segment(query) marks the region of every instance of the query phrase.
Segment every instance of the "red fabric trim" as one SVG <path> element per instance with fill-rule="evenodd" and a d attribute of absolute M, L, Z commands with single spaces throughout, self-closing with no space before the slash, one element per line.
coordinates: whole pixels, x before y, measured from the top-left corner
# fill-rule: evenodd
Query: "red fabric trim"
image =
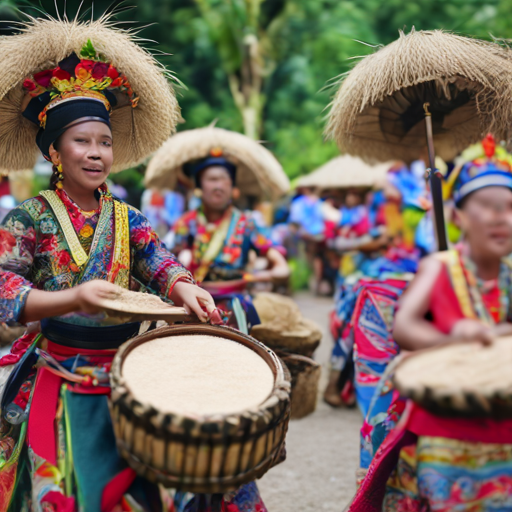
<path fill-rule="evenodd" d="M 441 417 L 433 414 L 415 404 L 412 408 L 406 427 L 410 431 L 419 436 L 441 437 L 463 441 L 474 442 L 504 444 L 512 444 L 512 420 L 495 420 L 483 418 L 474 419 Z"/>
<path fill-rule="evenodd" d="M 62 357 L 66 358 L 73 357 L 79 354 L 85 356 L 96 357 L 109 359 L 112 360 L 117 351 L 116 349 L 103 349 L 99 350 L 79 349 L 65 346 L 52 342 L 48 339 L 47 346 L 47 351 L 53 356 Z"/>
<path fill-rule="evenodd" d="M 9 354 L 7 354 L 0 359 L 0 366 L 6 366 L 16 364 L 22 357 L 25 353 L 27 349 L 31 346 L 36 337 L 40 333 L 36 332 L 28 333 L 23 335 L 16 341 L 14 343 Z"/>
<path fill-rule="evenodd" d="M 136 474 L 134 470 L 130 468 L 126 468 L 116 475 L 105 487 L 103 491 L 101 503 L 101 512 L 111 512 L 119 503 L 124 495 L 132 484 L 136 477 Z"/>
<path fill-rule="evenodd" d="M 446 334 L 450 333 L 455 323 L 460 320 L 465 318 L 460 307 L 458 299 L 453 289 L 449 273 L 444 263 L 442 268 L 438 275 L 432 291 L 430 303 L 430 311 L 433 317 L 433 322 L 437 329 Z"/>
<path fill-rule="evenodd" d="M 52 465 L 57 466 L 57 456 L 56 437 L 54 425 L 57 410 L 58 400 L 62 379 L 45 368 L 41 368 L 38 372 L 35 385 L 28 422 L 28 441 L 35 454 L 50 462 Z"/>

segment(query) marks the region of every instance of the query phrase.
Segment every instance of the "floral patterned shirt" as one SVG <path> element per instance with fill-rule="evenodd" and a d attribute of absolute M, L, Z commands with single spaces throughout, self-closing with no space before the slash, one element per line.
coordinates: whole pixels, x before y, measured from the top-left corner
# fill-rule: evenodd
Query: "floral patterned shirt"
<path fill-rule="evenodd" d="M 90 254 L 92 241 L 98 222 L 101 208 L 92 212 L 84 212 L 62 191 L 57 191 L 68 213 L 73 227 L 83 248 L 90 257 L 85 269 L 80 269 L 73 259 L 62 228 L 47 201 L 41 196 L 29 199 L 11 211 L 0 225 L 0 322 L 14 322 L 19 320 L 29 291 L 33 288 L 49 291 L 63 290 L 93 279 L 107 279 L 109 266 L 113 259 L 115 231 L 112 217 L 103 237 L 99 238 L 94 253 Z M 147 220 L 138 210 L 128 205 L 130 275 L 158 295 L 168 298 L 175 283 L 179 280 L 193 281 L 191 274 L 163 246 Z M 108 193 L 106 187 L 101 193 Z M 113 198 L 114 202 L 121 200 Z"/>

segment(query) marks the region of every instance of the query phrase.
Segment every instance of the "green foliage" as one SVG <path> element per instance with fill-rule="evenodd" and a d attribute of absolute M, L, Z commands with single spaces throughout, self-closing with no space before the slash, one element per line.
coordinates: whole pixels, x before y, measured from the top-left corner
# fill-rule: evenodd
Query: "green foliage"
<path fill-rule="evenodd" d="M 333 91 L 327 87 L 332 79 L 348 71 L 356 61 L 351 58 L 373 52 L 372 46 L 386 44 L 396 39 L 399 29 L 444 29 L 488 39 L 492 37 L 506 38 L 512 36 L 512 17 L 509 0 L 366 0 L 144 0 L 137 3 L 135 10 L 120 13 L 118 20 L 137 20 L 136 26 L 148 25 L 140 35 L 159 44 L 147 43 L 160 51 L 158 58 L 187 86 L 177 90 L 185 121 L 179 130 L 201 127 L 217 119 L 217 126 L 239 131 L 243 128 L 241 114 L 234 101 L 228 78 L 229 74 L 238 73 L 244 54 L 243 39 L 250 34 L 258 37 L 263 59 L 264 79 L 261 95 L 262 113 L 262 138 L 279 158 L 291 178 L 309 172 L 337 154 L 335 145 L 323 141 L 324 116 Z M 53 0 L 0 0 L 0 16 L 12 18 L 16 4 L 26 11 L 28 2 L 55 15 Z M 110 0 L 94 0 L 94 17 L 99 16 L 109 6 Z M 68 16 L 74 16 L 79 2 L 68 2 Z M 131 188 L 140 180 L 140 173 L 136 170 L 129 178 Z M 82 11 L 91 17 L 92 12 L 86 12 L 92 0 L 86 0 Z M 34 7 L 29 14 L 36 15 Z"/>

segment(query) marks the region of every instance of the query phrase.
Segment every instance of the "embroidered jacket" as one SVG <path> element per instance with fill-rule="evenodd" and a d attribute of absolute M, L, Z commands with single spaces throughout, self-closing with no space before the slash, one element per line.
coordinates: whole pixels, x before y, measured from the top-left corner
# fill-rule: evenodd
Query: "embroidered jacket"
<path fill-rule="evenodd" d="M 87 262 L 81 266 L 77 264 L 62 226 L 47 200 L 41 196 L 29 199 L 11 211 L 5 218 L 0 226 L 0 322 L 18 321 L 29 291 L 33 288 L 49 291 L 63 290 L 93 279 L 104 279 L 128 288 L 131 276 L 155 293 L 167 299 L 178 279 L 193 282 L 192 276 L 163 246 L 147 220 L 139 211 L 113 197 L 104 186 L 100 191 L 100 209 L 90 212 L 84 212 L 62 191 L 57 191 L 57 195 L 64 206 L 82 248 L 88 256 Z M 127 242 L 127 250 L 115 241 L 125 236 Z M 117 214 L 124 209 L 125 217 Z"/>

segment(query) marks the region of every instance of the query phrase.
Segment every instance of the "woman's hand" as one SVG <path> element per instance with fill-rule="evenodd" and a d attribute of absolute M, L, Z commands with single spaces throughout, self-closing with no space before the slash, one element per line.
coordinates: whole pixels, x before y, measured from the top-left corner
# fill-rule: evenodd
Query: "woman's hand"
<path fill-rule="evenodd" d="M 470 319 L 462 319 L 455 323 L 450 333 L 451 337 L 461 341 L 479 341 L 486 345 L 490 344 L 494 336 L 493 330 L 478 320 Z"/>
<path fill-rule="evenodd" d="M 509 336 L 512 335 L 512 324 L 510 323 L 500 323 L 492 328 L 492 332 L 495 337 L 505 336 Z"/>
<path fill-rule="evenodd" d="M 196 285 L 183 281 L 178 281 L 173 288 L 170 298 L 176 305 L 184 307 L 187 313 L 188 314 L 195 313 L 201 322 L 206 322 L 210 315 L 216 308 L 215 303 L 210 293 Z M 202 308 L 206 308 L 206 312 Z"/>
<path fill-rule="evenodd" d="M 72 289 L 74 292 L 75 309 L 90 314 L 96 314 L 104 309 L 98 305 L 101 300 L 108 299 L 115 299 L 119 290 L 118 286 L 103 280 L 93 280 L 82 284 Z"/>

